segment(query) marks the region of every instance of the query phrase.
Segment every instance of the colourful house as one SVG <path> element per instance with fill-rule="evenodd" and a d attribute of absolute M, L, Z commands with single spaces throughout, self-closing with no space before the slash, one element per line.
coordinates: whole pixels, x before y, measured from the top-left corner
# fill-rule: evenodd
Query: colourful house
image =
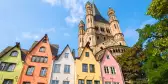
<path fill-rule="evenodd" d="M 58 45 L 50 45 L 48 38 L 48 37 L 46 34 L 40 41 L 36 42 L 34 42 L 34 43 L 30 49 L 29 52 L 26 57 L 24 67 L 22 73 L 22 74 L 18 83 L 19 84 L 49 84 L 52 70 L 53 58 L 55 58 L 56 55 L 58 50 Z"/>
<path fill-rule="evenodd" d="M 92 51 L 89 46 L 89 43 L 87 43 L 82 52 L 80 57 L 77 58 L 75 62 L 76 74 L 75 78 L 76 78 L 75 82 L 76 80 L 75 84 L 102 84 L 101 71 L 99 62 L 96 60 L 94 56 Z"/>
<path fill-rule="evenodd" d="M 59 56 L 54 60 L 53 65 L 53 69 L 52 73 L 51 82 L 50 84 L 75 84 L 75 67 L 74 60 L 75 62 L 74 57 L 75 56 L 73 56 L 70 48 L 69 45 L 67 45 Z"/>
<path fill-rule="evenodd" d="M 101 70 L 103 84 L 125 84 L 124 81 L 121 69 L 118 63 L 108 50 L 105 50 L 103 55 L 102 56 L 100 60 Z"/>
<path fill-rule="evenodd" d="M 17 44 L 13 47 L 9 46 L 0 53 L 0 84 L 17 84 L 18 81 L 21 73 L 22 71 L 23 66 L 26 54 L 26 50 L 22 50 L 20 47 L 20 43 L 15 43 Z"/>

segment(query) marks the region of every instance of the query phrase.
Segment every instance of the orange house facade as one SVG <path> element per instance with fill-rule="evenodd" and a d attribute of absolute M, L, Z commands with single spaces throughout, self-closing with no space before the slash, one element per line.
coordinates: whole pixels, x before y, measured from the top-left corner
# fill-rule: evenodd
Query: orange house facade
<path fill-rule="evenodd" d="M 57 53 L 58 49 L 58 46 L 56 45 L 50 45 L 49 42 L 48 37 L 46 34 L 40 41 L 36 42 L 34 42 L 34 43 L 30 49 L 29 53 L 27 54 L 25 62 L 20 79 L 18 83 L 19 84 L 48 84 L 50 83 L 50 79 L 52 70 L 52 67 L 53 59 Z"/>

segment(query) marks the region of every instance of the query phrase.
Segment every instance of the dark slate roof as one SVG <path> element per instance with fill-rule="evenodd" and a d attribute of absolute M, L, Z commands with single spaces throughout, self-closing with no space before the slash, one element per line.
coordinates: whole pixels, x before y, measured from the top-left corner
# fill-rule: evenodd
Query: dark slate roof
<path fill-rule="evenodd" d="M 51 51 L 53 56 L 56 56 L 57 55 L 59 46 L 56 44 L 50 44 Z M 29 51 L 31 51 L 35 46 L 36 44 L 37 46 L 38 41 L 35 41 L 32 45 Z"/>
<path fill-rule="evenodd" d="M 10 51 L 8 50 L 10 50 L 14 47 L 11 46 L 6 47 L 0 54 L 0 58 L 1 57 L 6 53 Z"/>
<path fill-rule="evenodd" d="M 21 49 L 21 57 L 22 61 L 25 61 L 26 56 L 28 52 L 29 51 L 25 49 Z"/>
<path fill-rule="evenodd" d="M 102 16 L 94 3 L 92 5 L 94 18 L 95 21 L 100 21 L 101 22 L 108 23 L 108 21 L 104 18 Z"/>
<path fill-rule="evenodd" d="M 7 47 L 0 53 L 0 57 L 2 57 L 11 50 L 15 47 L 17 46 L 11 47 L 13 46 L 9 46 Z M 24 61 L 25 61 L 26 55 L 28 51 L 29 50 L 23 49 L 21 49 L 21 60 Z"/>

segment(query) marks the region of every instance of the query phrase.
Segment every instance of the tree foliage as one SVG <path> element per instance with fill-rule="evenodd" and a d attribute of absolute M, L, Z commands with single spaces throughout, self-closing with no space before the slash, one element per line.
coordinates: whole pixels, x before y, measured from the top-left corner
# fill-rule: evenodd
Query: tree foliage
<path fill-rule="evenodd" d="M 168 0 L 152 0 L 152 1 L 148 9 L 147 14 L 158 20 L 155 24 L 146 24 L 146 26 L 145 27 L 141 29 L 137 29 L 139 36 L 138 42 L 131 48 L 126 51 L 126 52 L 122 54 L 122 56 L 117 58 L 117 59 L 121 66 L 123 70 L 123 74 L 126 80 L 134 80 L 134 82 L 137 78 L 142 77 L 142 72 L 145 72 L 146 78 L 148 82 L 148 84 L 168 84 Z M 141 63 L 142 65 L 142 66 L 137 64 Z"/>
<path fill-rule="evenodd" d="M 159 19 L 168 18 L 168 0 L 152 0 L 152 2 L 149 7 L 147 13 L 149 15 L 156 19 Z"/>

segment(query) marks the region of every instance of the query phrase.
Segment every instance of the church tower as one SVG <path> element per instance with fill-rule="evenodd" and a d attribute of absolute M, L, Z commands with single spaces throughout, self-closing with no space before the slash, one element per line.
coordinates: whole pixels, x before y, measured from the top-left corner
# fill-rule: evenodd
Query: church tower
<path fill-rule="evenodd" d="M 79 27 L 78 36 L 78 52 L 79 50 L 78 55 L 79 53 L 80 52 L 83 50 L 84 44 L 84 39 L 85 29 L 85 25 L 83 21 L 84 20 L 81 20 L 78 27 Z"/>
<path fill-rule="evenodd" d="M 112 35 L 114 36 L 114 40 L 120 45 L 122 45 L 126 46 L 126 42 L 125 42 L 123 33 L 122 33 L 120 28 L 119 23 L 115 15 L 115 11 L 111 8 L 110 7 L 108 11 L 109 21 L 110 27 L 112 31 Z"/>
<path fill-rule="evenodd" d="M 96 54 L 103 50 L 107 49 L 116 56 L 120 55 L 121 53 L 125 51 L 126 43 L 124 39 L 124 36 L 120 29 L 118 20 L 117 19 L 115 15 L 115 11 L 111 8 L 109 8 L 107 14 L 108 12 L 109 20 L 107 20 L 103 17 L 94 3 L 91 3 L 88 1 L 85 6 L 86 12 L 85 23 L 82 21 L 80 21 L 79 25 L 78 42 L 78 55 L 79 57 L 82 52 L 84 47 L 89 41 L 89 45 L 92 50 L 94 54 Z"/>
<path fill-rule="evenodd" d="M 89 46 L 92 48 L 94 48 L 96 44 L 96 39 L 94 25 L 94 19 L 93 12 L 93 8 L 92 4 L 88 1 L 86 4 L 85 9 L 86 7 L 86 30 L 85 34 L 86 32 L 85 37 L 84 44 L 85 46 L 88 41 L 90 44 Z"/>

